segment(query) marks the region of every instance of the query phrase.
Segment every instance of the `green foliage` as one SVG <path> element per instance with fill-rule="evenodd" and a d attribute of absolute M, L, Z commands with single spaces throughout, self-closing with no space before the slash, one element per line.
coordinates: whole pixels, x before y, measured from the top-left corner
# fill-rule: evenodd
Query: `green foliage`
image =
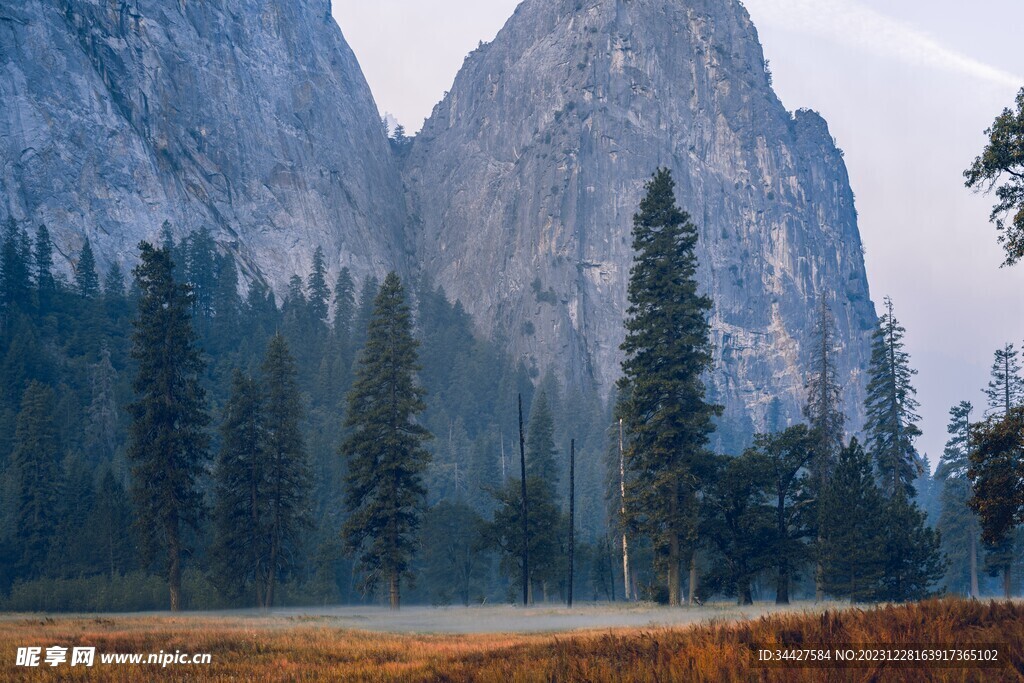
<path fill-rule="evenodd" d="M 771 555 L 776 573 L 776 603 L 789 603 L 791 581 L 795 572 L 811 555 L 808 542 L 817 526 L 814 476 L 807 468 L 821 452 L 821 432 L 809 428 L 805 425 L 796 425 L 780 433 L 755 437 L 754 452 L 763 459 L 767 473 L 766 490 L 773 508 L 774 531 L 771 546 Z"/>
<path fill-rule="evenodd" d="M 902 491 L 887 500 L 882 511 L 883 547 L 884 562 L 880 584 L 875 598 L 880 601 L 899 602 L 921 600 L 933 594 L 934 585 L 942 578 L 946 570 L 946 562 L 940 550 L 940 537 L 936 531 L 927 526 L 924 512 Z"/>
<path fill-rule="evenodd" d="M 17 420 L 14 447 L 11 457 L 11 465 L 15 474 L 17 503 L 14 535 L 20 555 L 18 566 L 19 574 L 33 578 L 39 574 L 58 529 L 58 507 L 62 492 L 62 479 L 59 462 L 60 448 L 52 416 L 54 397 L 52 390 L 37 382 L 31 382 L 25 390 Z"/>
<path fill-rule="evenodd" d="M 836 458 L 843 445 L 845 418 L 842 407 L 841 387 L 839 383 L 836 360 L 837 348 L 835 321 L 826 301 L 822 297 L 815 323 L 815 333 L 810 367 L 811 373 L 807 383 L 807 402 L 804 412 L 810 426 L 816 437 L 815 453 L 812 460 L 813 486 L 819 494 L 824 490 Z"/>
<path fill-rule="evenodd" d="M 968 473 L 971 451 L 971 428 L 970 417 L 973 407 L 969 402 L 963 401 L 950 409 L 949 437 L 936 472 L 936 479 L 941 483 L 940 506 L 937 528 L 941 532 L 942 549 L 949 561 L 946 582 L 948 588 L 962 594 L 976 596 L 978 581 L 978 554 L 981 532 L 977 517 L 969 508 L 968 503 L 972 493 Z"/>
<path fill-rule="evenodd" d="M 485 522 L 473 508 L 463 503 L 444 501 L 426 511 L 423 521 L 422 536 L 431 541 L 424 544 L 421 556 L 421 575 L 424 583 L 429 589 L 429 599 L 432 605 L 447 605 L 458 603 L 466 606 L 484 600 L 487 594 L 486 583 L 490 566 L 490 558 L 482 544 Z"/>
<path fill-rule="evenodd" d="M 998 546 L 1008 541 L 1024 515 L 1024 461 L 1021 456 L 1024 446 L 1024 407 L 1014 407 L 1003 416 L 992 416 L 981 422 L 972 426 L 971 435 L 972 450 L 969 457 L 968 475 L 973 485 L 974 495 L 968 503 L 980 520 L 983 539 L 989 546 Z"/>
<path fill-rule="evenodd" d="M 997 202 L 990 216 L 999 233 L 998 238 L 1006 253 L 1005 265 L 1012 265 L 1018 262 L 1024 254 L 1024 87 L 1016 96 L 1016 110 L 1007 108 L 996 118 L 994 123 L 985 133 L 989 139 L 982 153 L 964 174 L 967 187 L 987 193 L 995 192 Z"/>
<path fill-rule="evenodd" d="M 528 506 L 527 527 L 531 602 L 549 597 L 564 579 L 567 560 L 563 552 L 566 542 L 567 519 L 562 513 L 549 484 L 538 477 L 528 474 L 526 482 Z M 504 486 L 494 491 L 496 503 L 492 521 L 487 525 L 484 538 L 487 545 L 499 552 L 501 572 L 510 579 L 509 598 L 517 594 L 523 575 L 522 559 L 524 550 L 521 479 L 510 479 Z"/>
<path fill-rule="evenodd" d="M 618 413 L 624 419 L 628 436 L 626 465 L 628 470 L 627 512 L 631 526 L 654 540 L 654 544 L 667 558 L 671 602 L 679 603 L 679 565 L 682 545 L 693 545 L 697 521 L 697 496 L 709 474 L 710 455 L 707 446 L 720 407 L 706 402 L 703 376 L 713 363 L 707 316 L 713 302 L 698 293 L 696 247 L 698 239 L 696 227 L 675 202 L 674 183 L 668 170 L 663 168 L 652 177 L 633 224 L 634 261 L 628 291 L 630 305 L 628 309 Z"/>
<path fill-rule="evenodd" d="M 870 458 L 854 438 L 840 453 L 833 476 L 820 502 L 820 556 L 822 563 L 824 589 L 828 594 L 858 602 L 874 600 L 884 571 L 883 536 L 882 522 L 878 513 L 884 505 L 884 498 L 876 483 Z"/>
<path fill-rule="evenodd" d="M 916 450 L 912 441 L 922 433 L 915 423 L 921 418 L 915 413 L 919 406 L 911 379 L 917 372 L 909 366 L 909 354 L 904 350 L 903 341 L 905 330 L 894 315 L 892 299 L 885 297 L 885 312 L 879 320 L 879 326 L 873 336 L 865 410 L 867 414 L 867 446 L 874 460 L 883 491 L 888 498 L 902 490 L 908 496 L 914 496 L 913 482 L 919 473 Z"/>
<path fill-rule="evenodd" d="M 86 238 L 74 272 L 76 289 L 81 296 L 86 299 L 95 299 L 100 293 L 99 279 L 97 273 L 95 259 L 90 242 Z"/>
<path fill-rule="evenodd" d="M 1024 402 L 1024 380 L 1021 376 L 1021 365 L 1018 358 L 1018 353 L 1013 344 L 1008 343 L 1003 348 L 996 351 L 991 372 L 991 379 L 985 391 L 988 402 L 988 414 L 1005 415 L 1014 407 Z"/>
<path fill-rule="evenodd" d="M 774 504 L 768 494 L 771 483 L 771 464 L 762 452 L 751 449 L 739 457 L 719 456 L 716 475 L 706 490 L 703 503 L 705 520 L 702 534 L 718 555 L 708 585 L 728 595 L 736 595 L 740 605 L 753 604 L 752 583 L 758 574 L 772 565 L 772 543 L 775 533 Z"/>
<path fill-rule="evenodd" d="M 187 552 L 185 528 L 198 526 L 204 508 L 199 483 L 208 455 L 209 439 L 205 429 L 210 420 L 206 410 L 206 396 L 199 380 L 203 367 L 189 313 L 192 302 L 189 287 L 174 281 L 171 253 L 165 248 L 156 249 L 144 241 L 140 246 L 141 261 L 134 271 L 140 296 L 133 340 L 132 357 L 138 367 L 132 386 L 138 399 L 128 407 L 132 418 L 128 456 L 132 465 L 133 493 L 137 511 L 136 525 L 148 557 L 160 552 L 165 558 L 172 610 L 180 609 L 181 564 Z"/>
<path fill-rule="evenodd" d="M 366 575 L 366 587 L 374 587 L 382 578 L 387 580 L 392 608 L 399 607 L 399 581 L 408 571 L 411 557 L 417 546 L 417 534 L 426 491 L 423 485 L 423 474 L 431 457 L 423 444 L 431 435 L 413 419 L 427 407 L 423 400 L 425 392 L 416 382 L 418 342 L 413 338 L 411 314 L 400 279 L 392 272 L 386 279 L 375 299 L 365 347 L 359 357 L 355 383 L 348 397 L 347 436 L 340 450 L 349 467 L 346 477 L 346 506 L 350 515 L 343 528 L 347 546 L 358 554 Z"/>

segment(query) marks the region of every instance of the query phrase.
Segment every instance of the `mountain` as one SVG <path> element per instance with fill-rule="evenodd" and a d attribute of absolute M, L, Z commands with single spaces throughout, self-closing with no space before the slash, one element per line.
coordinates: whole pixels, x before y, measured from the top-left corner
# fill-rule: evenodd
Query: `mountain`
<path fill-rule="evenodd" d="M 48 225 L 67 266 L 88 235 L 104 267 L 114 260 L 130 260 L 140 239 L 154 239 L 166 219 L 179 236 L 206 225 L 222 249 L 233 252 L 246 275 L 264 278 L 281 289 L 291 273 L 308 271 L 314 246 L 323 246 L 334 271 L 347 264 L 358 274 L 379 273 L 406 263 L 402 232 L 405 215 L 400 181 L 376 107 L 356 59 L 330 14 L 330 0 L 220 0 L 213 2 L 150 0 L 21 0 L 0 5 L 0 218 Z"/>
<path fill-rule="evenodd" d="M 875 314 L 865 273 L 854 200 L 843 158 L 821 116 L 809 111 L 788 112 L 774 93 L 755 28 L 739 0 L 525 0 L 493 42 L 473 52 L 411 147 L 393 153 L 361 69 L 330 14 L 329 0 L 26 0 L 0 5 L 0 219 L 48 225 L 68 270 L 88 236 L 104 267 L 114 260 L 130 261 L 139 239 L 154 239 L 166 220 L 179 236 L 206 225 L 223 250 L 233 252 L 247 278 L 262 278 L 282 293 L 291 274 L 308 272 L 313 248 L 324 246 L 332 272 L 347 264 L 357 277 L 396 268 L 406 275 L 427 277 L 463 303 L 485 336 L 500 340 L 540 376 L 551 370 L 577 386 L 595 385 L 607 397 L 618 375 L 631 253 L 630 228 L 646 180 L 659 165 L 673 169 L 680 202 L 700 228 L 701 281 L 715 301 L 713 321 L 716 367 L 710 378 L 712 397 L 725 405 L 719 447 L 736 450 L 756 431 L 799 420 L 817 303 L 824 296 L 837 318 L 840 369 L 853 429 L 862 422 L 861 394 Z"/>
<path fill-rule="evenodd" d="M 631 252 L 630 228 L 645 182 L 659 165 L 673 169 L 679 201 L 700 228 L 701 285 L 715 300 L 712 324 L 716 358 L 710 395 L 725 406 L 719 447 L 739 449 L 753 432 L 799 420 L 817 303 L 824 296 L 837 319 L 840 370 L 851 427 L 859 428 L 864 374 L 876 315 L 869 294 L 853 196 L 842 155 L 821 116 L 809 111 L 788 112 L 775 94 L 757 34 L 747 12 L 737 0 L 525 0 L 494 40 L 468 56 L 450 91 L 428 119 L 405 164 L 418 255 L 424 273 L 462 302 L 487 335 L 507 339 L 513 351 L 541 374 L 551 368 L 575 382 L 593 382 L 609 393 L 618 374 Z"/>

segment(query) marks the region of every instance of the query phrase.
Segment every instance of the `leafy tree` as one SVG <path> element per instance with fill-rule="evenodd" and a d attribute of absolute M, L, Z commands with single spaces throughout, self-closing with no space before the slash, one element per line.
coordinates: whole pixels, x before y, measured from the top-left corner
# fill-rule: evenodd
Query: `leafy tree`
<path fill-rule="evenodd" d="M 772 547 L 776 525 L 774 503 L 767 493 L 772 485 L 771 465 L 765 455 L 752 448 L 739 457 L 719 456 L 719 470 L 705 493 L 704 507 L 706 516 L 703 535 L 717 552 L 720 559 L 709 583 L 711 587 L 720 587 L 728 594 L 737 596 L 740 605 L 753 604 L 752 584 L 756 576 L 773 564 Z"/>
<path fill-rule="evenodd" d="M 873 600 L 877 596 L 885 565 L 883 546 L 883 531 L 878 513 L 884 505 L 884 499 L 876 483 L 870 459 L 855 437 L 840 454 L 832 478 L 819 504 L 822 508 L 819 517 L 821 525 L 821 553 L 825 591 L 832 596 L 847 598 L 854 602 Z"/>
<path fill-rule="evenodd" d="M 821 442 L 820 434 L 804 425 L 797 425 L 777 434 L 755 436 L 754 451 L 762 459 L 767 472 L 766 487 L 773 508 L 774 530 L 771 553 L 776 571 L 776 604 L 789 604 L 790 586 L 795 568 L 799 567 L 809 556 L 807 540 L 817 524 L 811 512 L 814 492 L 807 466 L 813 461 Z"/>
<path fill-rule="evenodd" d="M 1021 376 L 1021 365 L 1018 359 L 1018 353 L 1013 344 L 1008 343 L 1003 348 L 996 351 L 991 372 L 991 379 L 985 392 L 988 400 L 989 415 L 1005 415 L 1014 407 L 1024 402 L 1024 380 Z"/>
<path fill-rule="evenodd" d="M 100 286 L 96 268 L 96 263 L 90 242 L 86 238 L 74 274 L 76 290 L 84 299 L 94 299 L 98 297 L 100 292 Z"/>
<path fill-rule="evenodd" d="M 998 238 L 1006 253 L 1005 265 L 1012 265 L 1018 262 L 1024 254 L 1024 87 L 1016 96 L 1016 111 L 1006 108 L 996 119 L 992 127 L 984 132 L 990 138 L 982 153 L 964 173 L 967 187 L 987 193 L 994 191 L 998 201 L 992 211 L 991 218 L 999 233 Z"/>
<path fill-rule="evenodd" d="M 936 472 L 936 479 L 941 483 L 940 510 L 937 526 L 941 533 L 944 552 L 950 561 L 946 584 L 963 594 L 979 598 L 978 573 L 978 547 L 980 539 L 980 529 L 976 515 L 967 507 L 971 494 L 971 483 L 968 477 L 972 447 L 970 417 L 973 407 L 971 403 L 963 401 L 950 409 L 949 437 Z"/>
<path fill-rule="evenodd" d="M 968 474 L 973 486 L 973 495 L 968 504 L 979 517 L 983 541 L 992 549 L 1011 543 L 1015 531 L 1024 517 L 1024 425 L 1024 407 L 1017 406 L 1000 417 L 992 416 L 972 427 Z M 1005 597 L 1011 597 L 1012 584 L 1011 563 L 1005 560 L 1002 564 Z"/>
<path fill-rule="evenodd" d="M 652 538 L 657 549 L 667 556 L 669 603 L 680 604 L 680 564 L 685 546 L 694 547 L 696 540 L 698 495 L 709 473 L 708 438 L 715 428 L 713 419 L 722 409 L 706 402 L 703 376 L 712 362 L 708 315 L 713 301 L 698 293 L 696 248 L 698 231 L 686 213 L 677 208 L 671 171 L 661 168 L 647 185 L 647 193 L 634 220 L 633 239 L 635 259 L 630 278 L 623 369 L 618 410 L 629 434 L 626 464 L 628 470 L 627 513 L 633 526 Z"/>
<path fill-rule="evenodd" d="M 920 419 L 915 411 L 919 407 L 911 381 L 916 372 L 909 366 L 909 354 L 904 350 L 903 341 L 905 330 L 894 315 L 892 299 L 885 297 L 885 311 L 872 340 L 872 351 L 865 407 L 867 414 L 867 445 L 874 459 L 884 493 L 890 498 L 902 489 L 909 497 L 914 494 L 913 482 L 919 472 L 916 451 L 912 441 L 921 434 L 916 422 Z"/>
<path fill-rule="evenodd" d="M 16 497 L 15 538 L 20 554 L 20 574 L 35 579 L 44 571 L 44 566 L 59 523 L 57 514 L 61 497 L 60 446 L 53 421 L 54 397 L 51 389 L 37 382 L 30 382 L 25 390 L 17 418 L 15 439 L 11 462 L 16 478 Z"/>
<path fill-rule="evenodd" d="M 383 578 L 387 583 L 391 608 L 398 609 L 400 605 L 400 579 L 408 573 L 410 559 L 415 548 L 425 493 L 422 478 L 431 457 L 423 445 L 431 436 L 414 418 L 425 409 L 424 390 L 416 384 L 417 360 L 417 343 L 412 334 L 411 312 L 405 298 L 405 291 L 397 274 L 390 273 L 375 299 L 365 347 L 359 359 L 355 383 L 348 397 L 348 413 L 345 424 L 349 432 L 340 449 L 348 463 L 346 505 L 350 515 L 344 526 L 344 537 L 349 549 L 359 554 L 368 587 L 373 587 Z"/>
<path fill-rule="evenodd" d="M 457 502 L 443 501 L 427 511 L 423 519 L 422 536 L 422 559 L 424 583 L 428 586 L 432 604 L 447 605 L 456 602 L 468 606 L 485 595 L 485 580 L 489 562 L 482 543 L 484 521 L 468 504 Z"/>
<path fill-rule="evenodd" d="M 549 588 L 556 586 L 565 574 L 565 559 L 562 552 L 564 536 L 567 522 L 554 499 L 548 484 L 538 477 L 528 474 L 526 480 L 528 506 L 527 525 L 529 568 L 529 603 L 539 592 L 546 601 Z M 500 570 L 510 581 L 510 591 L 522 585 L 524 548 L 521 479 L 515 476 L 493 492 L 496 503 L 492 521 L 485 528 L 484 542 L 500 554 Z"/>
<path fill-rule="evenodd" d="M 171 610 L 181 610 L 181 584 L 182 562 L 188 550 L 184 532 L 186 526 L 196 527 L 203 512 L 203 503 L 199 483 L 208 455 L 209 438 L 204 429 L 209 422 L 204 391 L 199 381 L 203 366 L 189 315 L 192 302 L 189 286 L 174 282 L 172 256 L 166 248 L 157 249 L 145 242 L 139 244 L 141 261 L 134 271 L 140 296 L 134 328 L 132 356 L 138 368 L 133 384 L 137 399 L 129 408 L 132 419 L 128 452 L 133 474 L 133 493 L 137 510 L 137 526 L 148 557 L 160 550 L 165 558 Z"/>

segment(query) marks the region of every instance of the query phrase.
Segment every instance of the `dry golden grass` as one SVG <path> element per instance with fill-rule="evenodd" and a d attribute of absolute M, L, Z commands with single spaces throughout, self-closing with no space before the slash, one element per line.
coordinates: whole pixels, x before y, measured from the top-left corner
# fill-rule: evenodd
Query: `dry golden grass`
<path fill-rule="evenodd" d="M 122 681 L 175 680 L 230 681 L 452 681 L 751 681 L 1024 681 L 1024 605 L 944 600 L 914 605 L 828 611 L 821 614 L 777 614 L 746 622 L 710 624 L 686 628 L 575 632 L 564 634 L 438 636 L 384 634 L 331 628 L 331 618 L 221 617 L 12 618 L 0 621 L 0 680 L 89 680 Z M 753 651 L 782 644 L 798 647 L 801 643 L 826 645 L 855 644 L 1001 644 L 1005 667 L 994 669 L 783 669 L 757 668 L 753 663 Z M 96 646 L 97 653 L 164 652 L 213 653 L 211 666 L 101 665 L 98 658 L 95 667 L 19 668 L 14 665 L 17 646 Z"/>

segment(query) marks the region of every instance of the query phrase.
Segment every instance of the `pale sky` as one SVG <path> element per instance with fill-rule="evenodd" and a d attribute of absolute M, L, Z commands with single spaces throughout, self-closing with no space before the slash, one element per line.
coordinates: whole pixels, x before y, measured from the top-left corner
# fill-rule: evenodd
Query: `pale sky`
<path fill-rule="evenodd" d="M 745 0 L 773 70 L 775 88 L 787 109 L 810 108 L 822 112 L 845 155 L 857 201 L 872 296 L 877 305 L 889 294 L 907 331 L 906 344 L 914 366 L 924 434 L 917 446 L 936 463 L 945 442 L 948 408 L 961 400 L 972 400 L 980 417 L 993 351 L 1007 342 L 1024 344 L 1024 265 L 1001 270 L 1002 254 L 987 218 L 994 199 L 974 195 L 963 187 L 962 173 L 984 146 L 984 131 L 1024 84 L 1024 57 L 1019 32 L 1024 23 L 1024 2 L 1016 0 Z M 361 63 L 379 107 L 415 132 L 450 86 L 466 54 L 483 41 L 491 40 L 519 4 L 517 0 L 334 0 L 333 13 Z"/>

